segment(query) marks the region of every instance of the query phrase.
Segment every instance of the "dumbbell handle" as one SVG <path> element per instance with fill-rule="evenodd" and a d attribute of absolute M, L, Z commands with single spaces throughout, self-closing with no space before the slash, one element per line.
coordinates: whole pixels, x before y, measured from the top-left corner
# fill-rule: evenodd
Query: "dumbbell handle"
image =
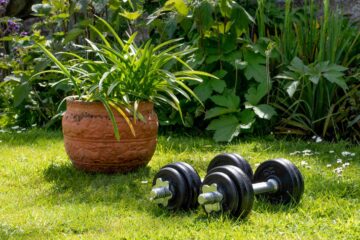
<path fill-rule="evenodd" d="M 173 194 L 172 193 L 169 189 L 168 187 L 159 187 L 157 188 L 153 188 L 150 193 L 150 200 L 156 200 L 156 199 L 169 197 Z"/>
<path fill-rule="evenodd" d="M 265 182 L 261 182 L 253 184 L 252 185 L 254 192 L 254 194 L 259 194 L 269 192 L 275 192 L 279 189 L 279 185 L 277 181 L 274 179 L 269 179 Z M 206 192 L 199 195 L 198 200 L 198 201 L 200 205 L 213 204 L 217 202 L 220 202 L 223 198 L 222 194 L 217 191 L 213 191 L 215 192 Z"/>
<path fill-rule="evenodd" d="M 277 181 L 274 179 L 269 178 L 266 182 L 261 182 L 252 184 L 252 185 L 254 192 L 255 195 L 263 193 L 271 192 L 275 192 L 279 189 L 279 185 Z"/>
<path fill-rule="evenodd" d="M 170 184 L 169 181 L 164 181 L 160 178 L 158 178 L 150 193 L 150 201 L 152 201 L 158 204 L 160 204 L 166 207 L 168 205 L 168 201 L 173 197 L 173 194 L 170 188 Z"/>

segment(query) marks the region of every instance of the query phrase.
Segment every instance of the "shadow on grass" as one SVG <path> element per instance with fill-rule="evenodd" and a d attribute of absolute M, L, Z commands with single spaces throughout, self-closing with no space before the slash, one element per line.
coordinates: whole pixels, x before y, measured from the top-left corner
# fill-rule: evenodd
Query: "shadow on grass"
<path fill-rule="evenodd" d="M 27 234 L 21 228 L 8 225 L 5 223 L 0 223 L 0 239 L 4 239 L 2 240 L 9 239 L 23 237 Z"/>
<path fill-rule="evenodd" d="M 131 208 L 136 208 L 140 203 L 139 199 L 144 200 L 150 190 L 151 184 L 148 180 L 152 174 L 149 167 L 144 167 L 132 172 L 125 174 L 115 174 L 111 175 L 86 173 L 76 169 L 70 163 L 64 164 L 53 164 L 46 168 L 43 173 L 45 180 L 53 184 L 51 191 L 52 201 L 60 202 L 96 204 L 100 203 L 105 204 L 121 203 Z M 146 185 L 142 181 L 146 181 Z"/>

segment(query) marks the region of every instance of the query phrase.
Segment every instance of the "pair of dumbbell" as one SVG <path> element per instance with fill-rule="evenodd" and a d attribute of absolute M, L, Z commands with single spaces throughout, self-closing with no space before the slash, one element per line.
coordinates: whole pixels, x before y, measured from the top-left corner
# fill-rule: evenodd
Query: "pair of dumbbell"
<path fill-rule="evenodd" d="M 196 208 L 200 203 L 207 213 L 216 212 L 227 212 L 234 216 L 243 218 L 247 216 L 251 211 L 254 199 L 254 195 L 258 195 L 268 200 L 273 203 L 299 203 L 304 190 L 304 182 L 301 174 L 294 164 L 285 159 L 275 159 L 266 161 L 259 165 L 254 175 L 248 162 L 243 158 L 236 154 L 225 154 L 224 153 L 216 156 L 210 163 L 208 167 L 206 176 L 202 182 L 199 176 L 195 169 L 186 163 L 180 162 L 169 164 L 163 167 L 155 176 L 153 182 L 153 187 L 151 193 L 151 200 L 169 209 L 175 210 L 180 209 L 189 209 Z"/>

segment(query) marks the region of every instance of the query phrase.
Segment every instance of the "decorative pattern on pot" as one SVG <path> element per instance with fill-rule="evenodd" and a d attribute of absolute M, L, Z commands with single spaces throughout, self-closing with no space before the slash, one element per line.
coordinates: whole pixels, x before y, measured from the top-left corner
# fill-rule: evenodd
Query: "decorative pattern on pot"
<path fill-rule="evenodd" d="M 121 137 L 120 141 L 117 141 L 114 134 L 113 126 L 108 115 L 102 103 L 98 102 L 87 102 L 67 100 L 67 110 L 64 115 L 62 121 L 62 125 L 66 152 L 76 168 L 90 172 L 102 172 L 106 173 L 127 172 L 146 165 L 150 160 L 154 153 L 157 141 L 158 119 L 156 114 L 153 109 L 153 104 L 148 102 L 140 103 L 138 110 L 143 116 L 146 121 L 132 121 L 136 136 L 132 134 L 130 129 L 124 118 L 115 110 L 113 110 Z M 128 117 L 132 120 L 131 116 Z"/>

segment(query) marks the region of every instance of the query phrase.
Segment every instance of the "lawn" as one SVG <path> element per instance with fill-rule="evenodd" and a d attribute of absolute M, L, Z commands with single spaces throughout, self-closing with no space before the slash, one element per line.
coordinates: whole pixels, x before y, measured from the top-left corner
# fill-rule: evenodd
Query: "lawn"
<path fill-rule="evenodd" d="M 160 136 L 156 152 L 149 166 L 125 175 L 86 174 L 73 168 L 65 152 L 61 133 L 32 130 L 24 133 L 0 133 L 0 150 L 1 154 L 0 169 L 0 239 L 240 239 L 244 238 L 253 239 L 360 239 L 360 148 L 345 142 L 335 143 L 278 139 L 272 136 L 240 140 L 228 145 L 215 144 L 211 139 L 177 136 Z M 221 152 L 235 152 L 244 156 L 254 168 L 263 160 L 280 157 L 287 158 L 296 164 L 304 175 L 305 183 L 305 191 L 302 201 L 297 207 L 275 206 L 259 201 L 255 202 L 253 210 L 246 220 L 238 220 L 225 216 L 209 216 L 200 208 L 191 212 L 169 212 L 147 201 L 153 176 L 160 167 L 173 161 L 185 161 L 193 165 L 203 178 L 207 165 L 212 157 Z M 356 154 L 346 156 L 345 151 Z M 341 174 L 339 167 L 345 166 Z"/>

